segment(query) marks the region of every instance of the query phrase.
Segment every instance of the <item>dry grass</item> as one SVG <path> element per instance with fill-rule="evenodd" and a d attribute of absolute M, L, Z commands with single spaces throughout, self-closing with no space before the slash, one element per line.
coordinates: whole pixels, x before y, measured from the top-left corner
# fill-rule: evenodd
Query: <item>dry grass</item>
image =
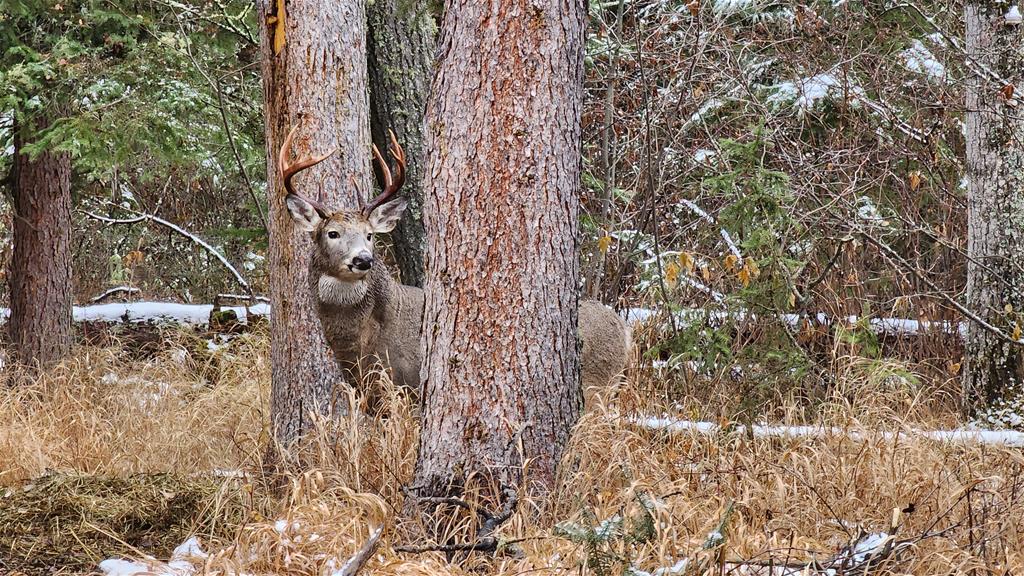
<path fill-rule="evenodd" d="M 83 477 L 137 479 L 139 473 L 174 473 L 151 478 L 218 487 L 208 498 L 237 506 L 193 504 L 175 526 L 192 526 L 213 554 L 203 567 L 207 573 L 318 574 L 355 552 L 375 526 L 387 525 L 383 542 L 366 573 L 457 574 L 479 571 L 501 574 L 585 572 L 619 574 L 629 563 L 648 572 L 683 558 L 804 560 L 829 554 L 851 540 L 859 530 L 888 530 L 895 509 L 902 509 L 900 538 L 928 535 L 904 553 L 902 562 L 874 573 L 923 574 L 1002 574 L 1024 570 L 1024 457 L 1019 450 L 989 446 L 944 444 L 911 436 L 893 440 L 879 433 L 862 438 L 764 439 L 642 430 L 613 415 L 634 410 L 664 412 L 668 404 L 650 400 L 648 375 L 633 375 L 621 389 L 603 394 L 578 425 L 558 490 L 545 501 L 525 502 L 498 534 L 510 547 L 493 558 L 477 555 L 450 563 L 441 553 L 399 554 L 393 548 L 406 543 L 399 517 L 401 486 L 411 475 L 417 441 L 414 410 L 405 396 L 392 389 L 389 419 L 344 418 L 325 426 L 307 446 L 314 471 L 293 475 L 288 488 L 274 493 L 258 475 L 258 457 L 264 444 L 268 371 L 265 335 L 244 335 L 212 354 L 192 335 L 172 334 L 163 353 L 142 361 L 115 350 L 80 349 L 72 360 L 28 385 L 0 387 L 0 483 L 14 489 L 0 501 L 0 521 L 24 520 L 58 498 L 36 499 L 31 506 L 18 505 L 12 496 L 24 482 L 56 469 L 81 486 Z M 935 407 L 934 392 L 945 385 L 895 381 L 851 358 L 833 371 L 843 384 L 815 409 L 816 418 L 831 425 L 877 430 L 953 423 L 956 417 Z M 93 509 L 77 508 L 79 515 L 118 538 L 95 539 L 73 557 L 50 560 L 48 566 L 95 566 L 93 559 L 116 554 L 166 553 L 166 543 L 182 537 L 183 528 L 151 548 L 110 544 L 132 536 L 101 510 L 123 510 L 126 502 L 152 502 L 153 490 L 92 490 Z M 568 521 L 589 526 L 615 516 L 626 518 L 622 535 L 598 541 L 560 536 L 555 524 Z M 724 385 L 710 386 L 705 395 L 679 399 L 684 415 L 723 418 L 729 411 L 707 399 L 731 397 Z M 731 504 L 722 547 L 701 551 L 709 532 L 717 530 Z M 796 423 L 809 417 L 794 404 L 776 407 L 775 412 Z M 215 470 L 247 470 L 249 478 L 211 481 Z M 41 569 L 17 563 L 0 547 L 7 569 Z M 225 496 L 228 485 L 237 486 L 237 500 Z M 208 530 L 211 518 L 219 522 L 220 530 Z"/>

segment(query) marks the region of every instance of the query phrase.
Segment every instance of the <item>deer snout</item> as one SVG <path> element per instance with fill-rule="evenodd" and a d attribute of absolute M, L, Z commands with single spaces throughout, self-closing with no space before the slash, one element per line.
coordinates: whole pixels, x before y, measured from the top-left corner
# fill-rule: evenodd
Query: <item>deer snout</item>
<path fill-rule="evenodd" d="M 352 259 L 351 267 L 356 270 L 362 271 L 366 271 L 370 269 L 374 261 L 373 256 L 367 252 L 362 252 Z"/>

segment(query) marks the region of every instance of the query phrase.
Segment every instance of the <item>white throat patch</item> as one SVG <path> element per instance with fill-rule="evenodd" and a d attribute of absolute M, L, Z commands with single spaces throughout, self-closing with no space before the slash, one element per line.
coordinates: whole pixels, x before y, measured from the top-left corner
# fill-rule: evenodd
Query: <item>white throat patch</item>
<path fill-rule="evenodd" d="M 366 277 L 355 281 L 343 281 L 329 275 L 321 275 L 318 281 L 319 300 L 325 304 L 339 306 L 352 306 L 364 299 L 367 292 Z"/>

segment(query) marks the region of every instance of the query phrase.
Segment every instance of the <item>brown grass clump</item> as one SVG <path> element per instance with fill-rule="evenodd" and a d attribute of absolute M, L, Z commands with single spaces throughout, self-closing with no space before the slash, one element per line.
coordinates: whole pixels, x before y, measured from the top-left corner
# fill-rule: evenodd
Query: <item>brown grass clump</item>
<path fill-rule="evenodd" d="M 177 331 L 166 334 L 163 352 L 144 360 L 121 348 L 79 348 L 66 362 L 26 383 L 16 372 L 0 374 L 0 485 L 10 485 L 36 477 L 48 470 L 73 470 L 88 474 L 121 475 L 140 473 L 235 469 L 251 461 L 263 444 L 268 401 L 269 363 L 265 333 L 241 334 L 222 347 L 207 345 L 207 340 L 191 332 Z"/>
<path fill-rule="evenodd" d="M 215 477 L 166 474 L 136 474 L 120 478 L 107 476 L 54 472 L 22 486 L 6 489 L 0 499 L 0 556 L 6 565 L 24 571 L 42 574 L 56 572 L 88 572 L 94 570 L 100 561 L 112 555 L 136 556 L 143 552 L 165 557 L 189 535 L 200 534 L 212 541 L 231 541 L 234 528 L 243 521 L 246 514 L 238 482 Z"/>
<path fill-rule="evenodd" d="M 26 387 L 5 390 L 0 412 L 0 483 L 15 487 L 51 468 L 78 471 L 59 478 L 101 475 L 129 482 L 139 474 L 175 472 L 174 478 L 210 477 L 215 470 L 241 468 L 250 474 L 235 481 L 244 504 L 238 514 L 229 506 L 200 508 L 199 502 L 224 502 L 224 494 L 196 496 L 194 509 L 212 511 L 205 521 L 189 521 L 211 557 L 195 564 L 199 574 L 326 574 L 358 550 L 376 527 L 386 526 L 379 548 L 363 572 L 367 574 L 563 574 L 568 571 L 602 575 L 621 574 L 631 566 L 650 573 L 689 558 L 692 574 L 723 572 L 715 567 L 742 560 L 798 563 L 825 559 L 865 532 L 891 532 L 895 509 L 898 513 L 896 537 L 913 544 L 871 574 L 1002 574 L 1024 570 L 1024 456 L 1018 448 L 929 441 L 911 429 L 955 425 L 957 418 L 930 397 L 949 384 L 927 382 L 908 367 L 852 359 L 832 369 L 838 384 L 813 407 L 785 401 L 769 409 L 775 423 L 822 425 L 858 433 L 805 438 L 753 438 L 736 432 L 700 433 L 642 429 L 625 416 L 636 413 L 676 415 L 727 422 L 760 420 L 756 415 L 731 413 L 726 402 L 736 395 L 734 382 L 705 382 L 699 395 L 654 397 L 649 390 L 672 387 L 634 374 L 619 389 L 599 394 L 575 431 L 558 489 L 545 500 L 522 500 L 516 514 L 498 530 L 499 553 L 494 556 L 396 553 L 411 532 L 401 519 L 402 487 L 412 476 L 418 433 L 415 410 L 405 394 L 388 387 L 387 418 L 354 414 L 323 423 L 304 447 L 305 472 L 295 472 L 285 490 L 267 490 L 255 456 L 265 444 L 266 337 L 258 334 L 240 337 L 211 354 L 190 335 L 169 337 L 166 351 L 146 361 L 131 361 L 114 351 L 81 349 L 74 359 Z M 28 531 L 41 517 L 0 501 L 4 521 Z M 132 545 L 167 561 L 167 547 L 186 536 L 184 528 L 159 542 Z M 138 508 L 159 511 L 159 491 L 126 492 L 126 498 L 152 503 Z M 88 560 L 124 554 L 124 547 L 94 549 Z M 32 506 L 70 509 L 58 499 L 39 498 Z M 100 513 L 86 510 L 80 515 L 95 526 Z M 46 554 L 51 566 L 61 564 L 53 546 Z M 117 523 L 107 522 L 118 539 L 128 540 Z M 165 390 L 153 404 L 146 404 L 155 387 Z M 203 531 L 213 518 L 224 531 Z M 4 559 L 9 570 L 29 567 Z"/>

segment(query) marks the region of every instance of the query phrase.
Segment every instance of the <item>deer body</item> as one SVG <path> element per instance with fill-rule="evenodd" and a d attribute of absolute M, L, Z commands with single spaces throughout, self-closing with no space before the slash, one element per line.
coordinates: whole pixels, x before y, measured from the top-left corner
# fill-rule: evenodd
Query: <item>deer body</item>
<path fill-rule="evenodd" d="M 424 294 L 421 288 L 401 285 L 393 279 L 387 267 L 373 258 L 373 234 L 392 231 L 405 208 L 405 200 L 394 198 L 404 179 L 404 154 L 392 135 L 391 152 L 398 164 L 397 177 L 392 181 L 391 172 L 375 147 L 374 152 L 385 177 L 385 191 L 357 211 L 330 211 L 318 203 L 295 192 L 290 181 L 296 173 L 321 161 L 329 155 L 290 162 L 286 156 L 294 130 L 285 140 L 279 158 L 287 192 L 286 205 L 298 228 L 311 233 L 315 250 L 310 262 L 309 280 L 318 308 L 317 312 L 326 338 L 347 380 L 363 389 L 371 409 L 376 409 L 375 389 L 360 384 L 378 362 L 390 369 L 392 379 L 397 385 L 418 391 L 420 383 L 420 337 L 423 328 Z M 630 346 L 627 327 L 613 310 L 596 301 L 581 301 L 579 312 L 579 334 L 582 342 L 581 369 L 584 390 L 609 386 L 620 375 L 625 366 Z"/>
<path fill-rule="evenodd" d="M 419 388 L 420 352 L 419 343 L 424 307 L 424 294 L 421 288 L 400 285 L 392 279 L 386 266 L 373 267 L 365 280 L 356 283 L 340 280 L 318 269 L 315 257 L 310 272 L 310 286 L 316 296 L 318 315 L 327 340 L 339 365 L 350 380 L 356 382 L 379 362 L 391 368 L 391 377 L 397 385 L 414 389 Z"/>

